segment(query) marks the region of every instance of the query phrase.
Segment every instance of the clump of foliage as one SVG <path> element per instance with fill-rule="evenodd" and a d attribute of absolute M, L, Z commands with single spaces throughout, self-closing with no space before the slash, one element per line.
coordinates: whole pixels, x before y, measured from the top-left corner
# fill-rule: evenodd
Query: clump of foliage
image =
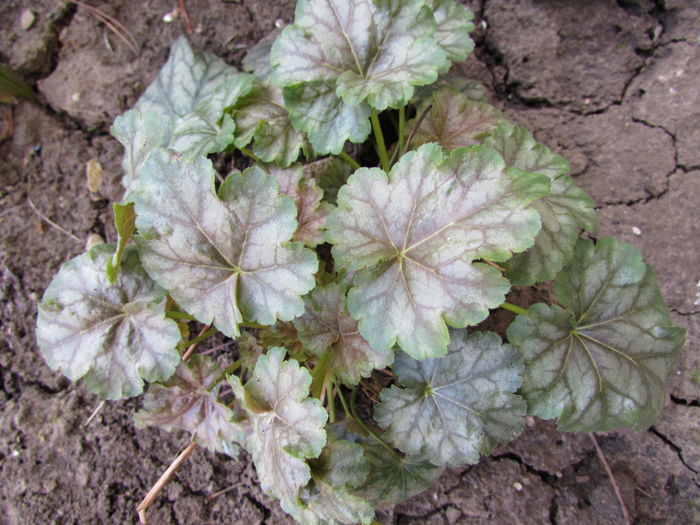
<path fill-rule="evenodd" d="M 522 431 L 526 413 L 557 421 L 561 430 L 586 431 L 649 427 L 659 415 L 665 400 L 665 384 L 682 344 L 685 331 L 672 325 L 650 266 L 644 264 L 637 249 L 611 237 L 579 239 L 581 231 L 596 232 L 597 220 L 592 201 L 568 174 L 569 164 L 486 102 L 478 84 L 449 75 L 450 63 L 464 60 L 471 51 L 472 12 L 452 0 L 299 0 L 294 24 L 266 38 L 248 53 L 241 73 L 212 55 L 193 52 L 185 38 L 178 40 L 160 74 L 132 109 L 115 121 L 112 134 L 124 145 L 124 198 L 115 208 L 118 244 L 98 246 L 66 263 L 48 288 L 39 309 L 37 340 L 48 364 L 108 400 L 139 395 L 150 384 L 135 423 L 189 431 L 196 444 L 234 456 L 243 448 L 252 456 L 263 489 L 301 523 L 370 523 L 376 508 L 393 504 L 431 486 L 445 467 L 473 463 Z M 526 309 L 503 302 L 512 285 L 525 286 L 553 280 L 557 304 L 535 304 Z M 500 307 L 517 313 L 504 342 L 498 334 L 474 328 Z M 219 332 L 239 343 L 212 356 L 183 351 L 192 343 Z M 221 176 L 207 156 L 217 152 L 248 168 Z M 370 390 L 381 383 L 377 399 L 364 399 L 375 421 L 359 415 L 358 389 Z M 195 321 L 214 328 L 193 339 L 188 334 Z"/>

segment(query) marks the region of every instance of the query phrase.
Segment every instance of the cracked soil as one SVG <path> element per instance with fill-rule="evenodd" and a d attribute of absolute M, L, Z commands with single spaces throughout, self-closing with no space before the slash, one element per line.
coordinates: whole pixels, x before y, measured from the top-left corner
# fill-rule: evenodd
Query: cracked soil
<path fill-rule="evenodd" d="M 133 33 L 139 53 L 134 53 L 86 8 L 58 0 L 4 0 L 0 6 L 0 62 L 14 69 L 40 93 L 40 103 L 0 107 L 0 122 L 13 122 L 12 132 L 0 142 L 0 359 L 0 499 L 2 523 L 136 523 L 135 507 L 163 470 L 188 443 L 185 434 L 134 428 L 131 415 L 140 406 L 139 398 L 106 405 L 88 427 L 83 425 L 99 400 L 50 370 L 39 355 L 34 340 L 36 302 L 62 262 L 82 252 L 90 233 L 114 240 L 110 203 L 120 197 L 120 145 L 108 134 L 111 120 L 131 106 L 165 60 L 172 41 L 186 29 L 181 19 L 167 25 L 162 18 L 178 3 L 174 0 L 142 2 L 94 0 L 90 3 L 120 21 Z M 569 159 L 576 179 L 595 199 L 600 210 L 601 232 L 635 244 L 654 267 L 675 323 L 688 329 L 687 343 L 669 385 L 669 401 L 661 418 L 648 432 L 613 432 L 597 435 L 635 523 L 700 524 L 700 90 L 700 6 L 696 0 L 466 0 L 476 14 L 476 53 L 456 70 L 486 84 L 492 100 L 514 120 L 530 128 L 538 139 Z M 435 487 L 379 515 L 381 523 L 408 524 L 506 523 L 623 524 L 621 509 L 588 435 L 559 433 L 552 423 L 532 420 L 521 436 L 475 466 L 447 471 Z M 234 460 L 198 449 L 149 510 L 152 524 L 214 523 L 277 524 L 291 523 L 276 503 L 261 492 L 248 456 Z M 195 44 L 239 66 L 246 47 L 273 29 L 276 20 L 292 21 L 293 1 L 241 0 L 187 0 Z M 101 188 L 91 193 L 85 181 L 85 164 L 98 159 L 106 174 Z M 37 17 L 30 29 L 22 29 L 21 14 L 29 7 Z M 39 219 L 31 205 L 71 234 L 63 234 Z M 231 486 L 231 491 L 210 501 L 206 496 Z M 533 294 L 515 290 L 521 305 Z"/>

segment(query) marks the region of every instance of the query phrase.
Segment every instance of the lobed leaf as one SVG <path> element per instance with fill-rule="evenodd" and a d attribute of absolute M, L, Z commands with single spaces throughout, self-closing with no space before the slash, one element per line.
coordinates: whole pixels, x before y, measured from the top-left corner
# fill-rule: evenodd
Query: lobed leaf
<path fill-rule="evenodd" d="M 296 228 L 296 210 L 290 198 L 280 195 L 276 181 L 255 166 L 242 173 L 230 175 L 216 194 L 214 188 L 215 175 L 211 162 L 203 158 L 188 160 L 166 151 L 158 150 L 153 152 L 143 169 L 139 182 L 133 193 L 139 234 L 136 239 L 145 269 L 166 289 L 182 308 L 205 324 L 214 323 L 219 330 L 231 337 L 239 335 L 239 323 L 244 319 L 266 325 L 274 324 L 277 319 L 290 320 L 304 312 L 302 296 L 314 286 L 314 275 L 318 264 L 315 254 L 296 243 L 288 243 Z"/>
<path fill-rule="evenodd" d="M 281 32 L 281 29 L 274 29 L 259 41 L 247 52 L 242 61 L 243 69 L 248 72 L 253 74 L 261 80 L 266 83 L 271 79 L 272 73 L 272 67 L 270 63 L 270 56 L 273 44 Z"/>
<path fill-rule="evenodd" d="M 124 250 L 121 270 L 114 284 L 109 283 L 105 268 L 115 249 L 115 245 L 98 245 L 89 252 L 78 256 L 64 264 L 47 289 L 39 306 L 37 325 L 37 340 L 43 356 L 51 368 L 59 371 L 72 380 L 83 378 L 88 389 L 105 399 L 117 399 L 139 395 L 143 390 L 144 380 L 151 382 L 167 380 L 174 372 L 180 358 L 176 346 L 181 336 L 176 322 L 164 317 L 165 293 L 146 273 L 141 266 L 136 249 L 129 247 Z"/>
<path fill-rule="evenodd" d="M 665 383 L 673 368 L 684 339 L 684 329 L 673 326 L 657 285 L 653 269 L 642 262 L 641 255 L 636 248 L 611 237 L 604 237 L 596 243 L 580 239 L 575 248 L 573 260 L 561 271 L 554 284 L 558 299 L 567 309 L 539 304 L 530 307 L 527 315 L 519 315 L 508 329 L 508 339 L 520 350 L 525 362 L 525 374 L 521 391 L 528 403 L 530 413 L 548 419 L 557 418 L 559 429 L 571 431 L 603 431 L 626 426 L 641 430 L 648 428 L 658 417 L 666 400 Z"/>
<path fill-rule="evenodd" d="M 186 362 L 181 363 L 174 375 L 165 384 L 152 384 L 144 398 L 143 408 L 133 416 L 137 427 L 156 426 L 168 431 L 175 429 L 187 430 L 193 434 L 193 441 L 214 451 L 223 452 L 234 457 L 238 455 L 238 443 L 244 443 L 250 430 L 247 422 L 218 399 L 221 384 L 214 383 L 221 377 L 221 368 L 208 357 L 201 355 L 194 355 Z"/>
<path fill-rule="evenodd" d="M 333 243 L 333 259 L 342 267 L 358 271 L 348 297 L 348 311 L 359 323 L 360 332 L 376 350 L 387 350 L 396 343 L 415 359 L 445 356 L 449 339 L 446 323 L 459 328 L 475 324 L 487 317 L 488 309 L 499 306 L 510 286 L 495 268 L 474 261 L 480 258 L 502 261 L 532 245 L 540 225 L 536 211 L 525 208 L 531 201 L 547 193 L 549 179 L 506 167 L 496 151 L 483 146 L 457 149 L 446 158 L 438 144 L 428 144 L 403 156 L 388 175 L 378 168 L 357 170 L 339 192 L 337 209 L 328 218 L 327 241 Z"/>
<path fill-rule="evenodd" d="M 324 242 L 324 234 L 327 218 L 333 208 L 329 203 L 322 202 L 323 192 L 318 186 L 315 179 L 305 176 L 304 167 L 298 166 L 287 169 L 281 169 L 274 166 L 267 166 L 266 170 L 275 178 L 280 187 L 280 191 L 294 200 L 297 210 L 297 219 L 298 227 L 294 234 L 294 240 L 301 242 L 312 248 Z"/>
<path fill-rule="evenodd" d="M 472 21 L 474 16 L 470 9 L 452 0 L 433 0 L 426 4 L 431 7 L 437 26 L 435 37 L 436 43 L 447 52 L 448 59 L 453 62 L 463 62 L 474 49 L 474 43 L 468 34 L 475 29 Z M 446 67 L 440 72 L 446 72 L 450 67 Z"/>
<path fill-rule="evenodd" d="M 293 127 L 285 107 L 281 89 L 274 86 L 259 83 L 248 95 L 239 100 L 233 113 L 236 129 L 234 144 L 238 147 L 245 147 L 253 140 L 253 152 L 257 157 L 266 162 L 275 162 L 282 166 L 288 166 L 298 159 L 301 149 L 306 144 L 304 134 Z"/>
<path fill-rule="evenodd" d="M 318 400 L 309 398 L 310 375 L 307 369 L 299 366 L 298 361 L 290 360 L 284 361 L 285 349 L 275 347 L 258 359 L 251 379 L 243 386 L 239 378 L 232 375 L 229 379 L 236 395 L 241 402 L 250 420 L 252 431 L 246 447 L 251 454 L 263 489 L 268 494 L 281 500 L 282 509 L 293 514 L 297 507 L 299 490 L 308 483 L 312 474 L 304 458 L 314 458 L 320 455 L 326 440 L 325 424 L 327 419 L 327 413 Z"/>
<path fill-rule="evenodd" d="M 442 358 L 417 361 L 404 354 L 398 356 L 393 367 L 398 383 L 404 387 L 392 386 L 381 391 L 379 404 L 375 406 L 374 417 L 380 426 L 386 429 L 386 437 L 404 453 L 423 456 L 435 465 L 456 467 L 467 463 L 476 464 L 482 455 L 488 455 L 495 446 L 514 438 L 523 430 L 527 408 L 524 400 L 515 394 L 522 381 L 523 363 L 518 353 L 512 346 L 502 343 L 498 335 L 488 332 L 477 332 L 468 336 L 462 330 L 453 332 L 447 355 Z"/>
<path fill-rule="evenodd" d="M 186 38 L 181 37 L 174 43 L 167 61 L 153 82 L 142 95 L 133 109 L 116 119 L 111 131 L 125 148 L 123 185 L 127 188 L 126 199 L 151 151 L 160 147 L 168 147 L 191 157 L 222 151 L 233 142 L 235 125 L 231 117 L 224 114 L 225 110 L 252 90 L 255 80 L 252 75 L 242 74 L 213 55 L 193 52 Z"/>
<path fill-rule="evenodd" d="M 514 284 L 528 286 L 538 282 L 548 281 L 554 278 L 564 264 L 571 260 L 580 228 L 595 231 L 599 228 L 593 200 L 568 175 L 569 165 L 566 159 L 554 153 L 545 146 L 536 142 L 530 133 L 522 126 L 504 125 L 495 130 L 483 143 L 492 147 L 504 157 L 507 166 L 518 168 L 528 172 L 546 175 L 551 178 L 551 189 L 549 194 L 533 202 L 531 206 L 538 211 L 542 221 L 542 228 L 535 240 L 534 246 L 521 254 L 517 254 L 505 264 L 506 275 Z"/>
<path fill-rule="evenodd" d="M 364 483 L 352 493 L 370 502 L 373 506 L 381 508 L 392 506 L 429 488 L 438 480 L 443 471 L 443 467 L 435 466 L 424 457 L 409 456 L 401 457 L 397 454 L 390 454 L 384 447 L 377 445 L 363 444 L 364 456 L 369 461 L 369 473 Z"/>
<path fill-rule="evenodd" d="M 299 339 L 307 350 L 318 357 L 330 351 L 332 372 L 341 382 L 350 387 L 358 384 L 362 377 L 369 377 L 373 369 L 382 369 L 391 364 L 394 358 L 393 351 L 389 349 L 381 351 L 376 350 L 359 334 L 357 322 L 346 312 L 346 285 L 331 283 L 324 287 L 318 287 L 305 299 L 306 307 L 305 313 L 294 321 Z"/>
<path fill-rule="evenodd" d="M 374 515 L 374 508 L 365 500 L 355 495 L 351 491 L 363 483 L 367 476 L 369 469 L 368 461 L 364 458 L 362 446 L 345 440 L 337 440 L 329 433 L 329 441 L 319 457 L 310 461 L 312 480 L 301 492 L 301 501 L 303 506 L 295 517 L 303 524 L 345 524 L 352 525 L 358 523 L 369 525 Z"/>
<path fill-rule="evenodd" d="M 485 135 L 491 132 L 507 121 L 504 115 L 494 107 L 487 103 L 471 100 L 465 95 L 450 88 L 442 88 L 433 92 L 431 97 L 425 100 L 417 111 L 417 117 L 408 124 L 408 134 L 412 134 L 420 116 L 430 104 L 431 107 L 415 133 L 411 143 L 414 148 L 429 142 L 436 142 L 448 151 L 460 147 L 478 144 Z"/>

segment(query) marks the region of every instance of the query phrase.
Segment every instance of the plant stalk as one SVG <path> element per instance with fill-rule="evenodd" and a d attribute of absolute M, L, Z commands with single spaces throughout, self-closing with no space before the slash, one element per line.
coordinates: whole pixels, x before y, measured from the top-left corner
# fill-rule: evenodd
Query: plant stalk
<path fill-rule="evenodd" d="M 342 152 L 338 155 L 349 164 L 351 165 L 354 170 L 360 169 L 362 166 L 354 159 L 347 153 L 344 151 L 340 151 Z"/>
<path fill-rule="evenodd" d="M 528 310 L 519 306 L 506 302 L 504 302 L 499 306 L 504 309 L 512 312 L 518 315 L 528 315 Z"/>
<path fill-rule="evenodd" d="M 357 387 L 351 393 L 350 405 L 351 415 L 355 421 L 363 430 L 380 444 L 398 460 L 402 460 L 401 456 L 384 440 L 379 435 L 366 425 L 358 415 L 356 407 Z"/>
<path fill-rule="evenodd" d="M 383 170 L 388 173 L 390 170 L 390 164 L 385 142 L 378 116 L 376 110 L 372 109 L 370 116 L 377 146 L 378 153 L 380 158 L 380 163 Z"/>
<path fill-rule="evenodd" d="M 404 147 L 405 137 L 405 105 L 399 108 L 398 139 L 397 151 L 402 151 Z"/>

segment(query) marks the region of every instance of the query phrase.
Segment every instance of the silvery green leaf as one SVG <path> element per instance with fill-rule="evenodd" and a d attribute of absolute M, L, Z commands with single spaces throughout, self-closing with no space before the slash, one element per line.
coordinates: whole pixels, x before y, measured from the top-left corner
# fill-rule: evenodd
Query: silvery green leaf
<path fill-rule="evenodd" d="M 277 319 L 290 320 L 304 312 L 302 296 L 314 286 L 314 275 L 318 264 L 315 254 L 298 243 L 288 243 L 296 228 L 296 209 L 291 199 L 280 194 L 275 180 L 257 167 L 229 176 L 216 194 L 214 187 L 215 175 L 211 162 L 203 158 L 188 160 L 168 151 L 158 150 L 153 152 L 144 167 L 138 184 L 133 193 L 139 233 L 136 239 L 145 269 L 164 287 L 183 309 L 205 324 L 214 323 L 219 330 L 231 337 L 239 335 L 239 323 L 244 319 L 267 325 L 275 323 Z"/>
<path fill-rule="evenodd" d="M 456 74 L 447 73 L 441 75 L 436 82 L 430 85 L 426 86 L 417 87 L 414 99 L 417 106 L 421 102 L 432 97 L 433 93 L 444 88 L 451 89 L 460 93 L 472 101 L 483 102 L 488 102 L 488 95 L 486 86 L 482 83 Z M 425 108 L 425 104 L 421 107 Z"/>
<path fill-rule="evenodd" d="M 392 454 L 380 445 L 363 443 L 364 457 L 369 461 L 369 473 L 364 483 L 353 491 L 354 494 L 368 501 L 375 507 L 382 508 L 396 504 L 433 486 L 443 472 L 443 467 L 435 466 L 423 457 L 409 456 L 401 457 L 397 454 Z"/>
<path fill-rule="evenodd" d="M 548 178 L 505 167 L 502 159 L 493 149 L 482 146 L 457 149 L 447 157 L 437 144 L 426 144 L 417 150 L 404 155 L 388 174 L 377 168 L 357 170 L 339 192 L 337 209 L 332 212 L 327 223 L 327 241 L 332 243 L 334 260 L 342 267 L 358 271 L 348 297 L 348 311 L 359 323 L 360 332 L 376 350 L 387 350 L 396 343 L 414 359 L 445 356 L 449 339 L 447 324 L 460 327 L 478 323 L 487 316 L 489 310 L 502 302 L 510 286 L 496 268 L 474 261 L 481 258 L 502 261 L 532 245 L 540 226 L 536 211 L 526 208 L 531 201 L 547 193 L 549 184 Z"/>
<path fill-rule="evenodd" d="M 221 384 L 214 384 L 221 377 L 222 369 L 208 357 L 201 355 L 194 355 L 186 362 L 181 363 L 173 376 L 165 383 L 151 385 L 144 398 L 143 408 L 133 416 L 137 427 L 156 426 L 169 431 L 176 429 L 186 430 L 193 434 L 193 441 L 214 451 L 223 452 L 234 457 L 238 454 L 238 445 L 246 440 L 249 429 L 249 424 L 225 404 L 218 399 Z"/>
<path fill-rule="evenodd" d="M 124 250 L 127 244 L 135 230 L 135 220 L 136 216 L 134 211 L 133 202 L 125 205 L 114 203 L 113 210 L 116 232 L 117 230 L 118 239 L 115 252 L 107 262 L 106 271 L 110 283 L 115 284 L 117 273 L 121 264 Z"/>
<path fill-rule="evenodd" d="M 267 171 L 271 173 L 279 185 L 281 192 L 293 199 L 297 209 L 297 229 L 294 235 L 294 240 L 304 243 L 312 248 L 324 242 L 324 234 L 327 218 L 333 208 L 329 203 L 322 202 L 323 192 L 318 186 L 315 179 L 305 176 L 304 167 L 298 166 L 286 169 L 281 169 L 274 166 L 268 166 Z"/>
<path fill-rule="evenodd" d="M 181 336 L 176 322 L 164 317 L 165 292 L 143 271 L 135 248 L 126 248 L 123 255 L 121 269 L 114 284 L 109 283 L 105 268 L 115 249 L 115 245 L 98 245 L 89 252 L 78 256 L 65 263 L 46 291 L 40 304 L 37 325 L 37 338 L 42 354 L 50 367 L 61 372 L 73 381 L 83 378 L 87 388 L 106 399 L 116 399 L 138 395 L 143 391 L 144 379 L 150 382 L 167 380 L 173 373 L 180 359 L 176 346 Z"/>
<path fill-rule="evenodd" d="M 309 141 L 318 154 L 339 154 L 343 149 L 346 140 L 357 143 L 361 143 L 369 136 L 371 129 L 369 118 L 372 109 L 365 102 L 355 106 L 346 104 L 335 95 L 335 84 L 331 82 L 319 81 L 283 88 L 285 105 L 289 112 L 289 117 L 295 127 L 307 133 Z"/>
<path fill-rule="evenodd" d="M 375 406 L 374 417 L 378 424 L 386 430 L 385 435 L 394 445 L 407 454 L 423 456 L 435 465 L 459 466 L 466 463 L 477 464 L 481 455 L 488 455 L 495 446 L 514 438 L 523 430 L 527 408 L 524 399 L 514 394 L 522 383 L 523 362 L 514 347 L 502 343 L 498 335 L 490 332 L 477 332 L 467 336 L 463 330 L 452 331 L 452 338 L 446 357 L 417 361 L 403 353 L 398 355 L 393 367 L 398 382 L 403 388 L 396 386 L 382 390 L 379 404 Z"/>
<path fill-rule="evenodd" d="M 474 43 L 468 34 L 475 29 L 472 21 L 474 16 L 470 9 L 452 0 L 434 0 L 426 2 L 432 8 L 437 27 L 435 38 L 438 45 L 447 52 L 449 60 L 453 62 L 463 62 L 474 49 Z M 450 68 L 443 68 L 444 72 Z"/>
<path fill-rule="evenodd" d="M 685 330 L 672 325 L 667 308 L 657 286 L 653 269 L 643 263 L 639 250 L 611 237 L 604 237 L 596 243 L 580 239 L 575 248 L 573 260 L 565 266 L 555 281 L 556 298 L 568 309 L 540 304 L 530 307 L 527 315 L 519 315 L 508 329 L 508 338 L 519 350 L 525 362 L 525 370 L 521 392 L 527 401 L 530 413 L 548 419 L 557 418 L 561 430 L 593 432 L 628 426 L 641 430 L 648 428 L 658 417 L 666 400 L 665 383 L 675 364 L 678 353 L 683 344 Z"/>
<path fill-rule="evenodd" d="M 284 360 L 285 350 L 274 346 L 268 353 L 259 358 L 251 378 L 245 385 L 235 375 L 229 378 L 237 398 L 241 401 L 251 423 L 252 432 L 246 447 L 251 454 L 263 489 L 266 493 L 281 500 L 282 508 L 291 514 L 298 505 L 299 490 L 307 484 L 311 477 L 311 471 L 304 458 L 318 458 L 326 442 L 325 424 L 327 419 L 327 413 L 318 400 L 309 397 L 310 373 L 295 360 Z"/>
<path fill-rule="evenodd" d="M 274 29 L 259 41 L 248 51 L 243 59 L 243 69 L 248 72 L 252 73 L 264 82 L 270 80 L 272 73 L 272 67 L 270 63 L 270 55 L 273 43 L 281 32 L 281 29 Z"/>
<path fill-rule="evenodd" d="M 236 136 L 235 143 L 237 147 L 245 147 L 253 140 L 252 151 L 257 157 L 266 162 L 275 162 L 282 166 L 288 166 L 298 159 L 301 149 L 305 144 L 305 138 L 302 132 L 294 128 L 288 114 L 280 88 L 268 85 L 258 84 L 247 96 L 238 101 L 234 114 L 236 129 Z"/>
<path fill-rule="evenodd" d="M 413 86 L 429 84 L 436 80 L 438 71 L 448 65 L 447 53 L 436 44 L 435 37 L 437 26 L 430 9 L 420 0 L 300 0 L 297 5 L 294 24 L 284 29 L 272 48 L 271 57 L 275 80 L 281 87 L 312 82 L 330 82 L 335 85 L 337 94 L 347 105 L 356 106 L 366 101 L 378 110 L 405 105 L 412 96 Z"/>
<path fill-rule="evenodd" d="M 369 377 L 373 369 L 382 369 L 392 363 L 394 356 L 392 349 L 376 350 L 359 334 L 357 323 L 346 310 L 346 285 L 331 283 L 324 287 L 316 287 L 306 299 L 306 312 L 294 321 L 299 339 L 308 351 L 319 356 L 330 351 L 331 359 L 330 365 L 334 376 L 347 386 L 357 385 L 362 377 Z"/>
<path fill-rule="evenodd" d="M 525 252 L 516 255 L 505 264 L 506 276 L 516 285 L 528 285 L 553 279 L 566 262 L 571 260 L 580 228 L 597 231 L 598 223 L 593 200 L 568 176 L 569 166 L 567 160 L 554 153 L 545 146 L 536 142 L 530 133 L 521 126 L 505 125 L 498 128 L 485 140 L 485 144 L 491 146 L 503 156 L 507 165 L 530 172 L 547 175 L 551 180 L 551 190 L 549 194 L 535 201 L 530 205 L 540 213 L 542 228 L 536 239 L 534 246 Z"/>
<path fill-rule="evenodd" d="M 368 461 L 364 458 L 362 445 L 348 441 L 333 439 L 330 432 L 328 442 L 318 459 L 309 460 L 312 478 L 310 483 L 301 490 L 300 499 L 305 511 L 297 519 L 304 525 L 326 524 L 330 525 L 343 524 L 351 525 L 359 523 L 369 525 L 374 515 L 374 509 L 366 500 L 352 494 L 351 490 L 361 485 L 366 479 L 369 469 Z"/>
<path fill-rule="evenodd" d="M 413 147 L 430 142 L 436 142 L 447 150 L 451 150 L 480 143 L 480 139 L 507 121 L 502 113 L 488 103 L 471 100 L 465 95 L 450 88 L 443 88 L 433 92 L 432 97 L 424 101 L 417 111 L 417 117 L 407 124 L 409 136 L 418 122 L 419 117 L 428 106 L 432 106 L 416 131 L 411 143 Z"/>
<path fill-rule="evenodd" d="M 125 148 L 123 184 L 127 190 L 126 200 L 150 152 L 159 147 L 167 147 L 192 157 L 222 150 L 233 141 L 234 123 L 230 116 L 224 116 L 224 111 L 252 89 L 254 81 L 253 75 L 242 74 L 213 55 L 194 52 L 185 38 L 181 37 L 174 43 L 168 60 L 152 83 L 141 96 L 134 108 L 115 120 L 112 132 Z"/>

